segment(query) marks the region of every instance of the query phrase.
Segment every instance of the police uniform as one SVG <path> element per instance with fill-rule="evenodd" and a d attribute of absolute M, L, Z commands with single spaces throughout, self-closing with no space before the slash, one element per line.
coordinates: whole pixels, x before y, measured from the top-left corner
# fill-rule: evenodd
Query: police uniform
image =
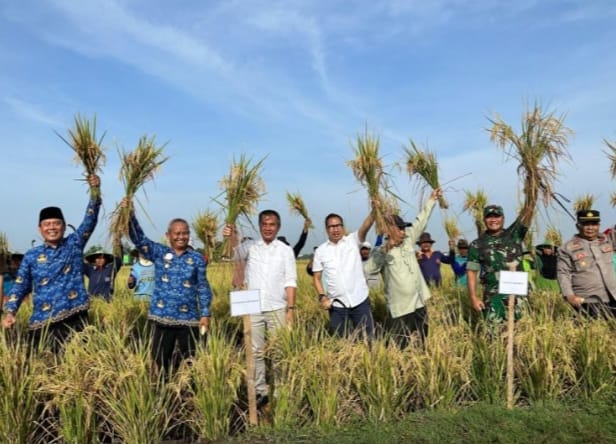
<path fill-rule="evenodd" d="M 616 277 L 613 266 L 613 257 L 614 245 L 613 241 L 609 236 L 599 233 L 595 240 L 587 240 L 577 234 L 558 250 L 557 271 L 557 277 L 563 296 L 566 297 L 575 295 L 584 298 L 583 306 L 594 309 L 598 308 L 597 304 L 604 304 L 612 307 L 616 306 Z M 591 222 L 600 222 L 599 212 L 595 210 L 578 212 L 578 223 Z"/>

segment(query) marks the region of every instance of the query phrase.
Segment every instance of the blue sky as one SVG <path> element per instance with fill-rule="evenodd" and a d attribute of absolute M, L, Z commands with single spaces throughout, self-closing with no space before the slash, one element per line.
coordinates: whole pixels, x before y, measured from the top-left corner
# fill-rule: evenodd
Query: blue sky
<path fill-rule="evenodd" d="M 133 149 L 142 134 L 155 135 L 170 158 L 155 183 L 146 185 L 147 197 L 139 197 L 154 224 L 139 211 L 146 233 L 155 239 L 162 237 L 168 220 L 175 217 L 193 218 L 200 210 L 220 208 L 211 199 L 220 193 L 218 183 L 234 158 L 245 152 L 256 160 L 268 155 L 263 173 L 268 193 L 259 208 L 277 208 L 284 218 L 281 233 L 294 241 L 303 221 L 289 214 L 284 192 L 301 192 L 316 223 L 305 251 L 326 239 L 321 219 L 331 211 L 344 215 L 349 229 L 355 229 L 368 211 L 367 197 L 345 164 L 352 156 L 351 143 L 365 128 L 380 136 L 381 149 L 399 194 L 406 199 L 401 211 L 409 220 L 415 216 L 421 198 L 404 173 L 393 168 L 410 138 L 437 153 L 443 182 L 462 176 L 445 188 L 453 215 L 469 239 L 475 234 L 471 220 L 460 211 L 465 190 L 485 189 L 491 202 L 502 203 L 511 222 L 520 198 L 516 165 L 489 141 L 487 117 L 496 111 L 517 129 L 525 105 L 539 100 L 545 107 L 567 115 L 566 122 L 575 132 L 569 147 L 573 162 L 563 165 L 557 190 L 571 199 L 593 192 L 604 215 L 604 225 L 613 223 L 609 195 L 614 189 L 602 139 L 616 140 L 616 3 L 610 0 L 519 0 L 513 3 L 495 0 L 277 1 L 188 1 L 166 2 L 146 0 L 42 1 L 0 2 L 0 140 L 3 217 L 0 226 L 15 250 L 24 251 L 37 239 L 38 210 L 47 205 L 61 205 L 69 223 L 79 224 L 86 204 L 85 184 L 77 182 L 82 170 L 72 162 L 72 152 L 54 132 L 66 133 L 77 113 L 97 116 L 99 132 L 106 131 L 107 163 L 103 173 L 104 214 L 91 242 L 107 244 L 107 218 L 124 193 L 118 178 L 118 147 Z M 550 209 L 539 216 L 539 224 L 559 223 L 566 238 L 572 234 L 573 222 L 560 210 Z M 428 227 L 440 248 L 446 247 L 441 211 L 437 209 Z"/>

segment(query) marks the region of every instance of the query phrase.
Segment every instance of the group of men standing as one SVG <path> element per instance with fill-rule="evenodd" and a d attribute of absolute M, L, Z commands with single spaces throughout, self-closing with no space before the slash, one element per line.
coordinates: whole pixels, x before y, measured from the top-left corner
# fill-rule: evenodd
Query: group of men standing
<path fill-rule="evenodd" d="M 357 231 L 347 234 L 342 216 L 331 212 L 325 219 L 326 241 L 315 250 L 311 266 L 314 287 L 321 307 L 329 312 L 329 330 L 334 336 L 356 335 L 369 341 L 374 335 L 374 324 L 365 274 L 382 276 L 388 315 L 384 327 L 401 348 L 407 347 L 414 333 L 421 345 L 428 334 L 427 302 L 432 294 L 421 269 L 422 256 L 416 253 L 414 245 L 427 243 L 430 251 L 433 242 L 424 231 L 442 190 L 436 188 L 412 224 L 395 215 L 387 218 L 385 240 L 362 260 L 361 248 L 374 221 L 372 213 L 367 216 Z M 11 328 L 16 322 L 15 315 L 26 295 L 34 291 L 32 315 L 30 319 L 30 340 L 32 344 L 49 344 L 57 352 L 72 332 L 81 330 L 86 325 L 89 296 L 84 287 L 82 258 L 83 250 L 97 223 L 101 202 L 98 175 L 88 177 L 91 193 L 83 221 L 73 233 L 65 237 L 66 223 L 59 207 L 46 207 L 39 212 L 39 230 L 44 242 L 26 253 L 4 306 L 3 328 Z M 177 365 L 177 360 L 193 355 L 197 338 L 209 330 L 212 293 L 207 277 L 207 261 L 189 246 L 189 222 L 178 218 L 170 222 L 166 233 L 167 245 L 155 242 L 145 236 L 128 200 L 123 199 L 122 208 L 131 208 L 129 235 L 145 265 L 153 267 L 153 285 L 148 316 L 152 332 L 153 357 L 158 366 L 168 372 Z M 233 287 L 260 291 L 261 312 L 251 316 L 252 344 L 256 359 L 255 386 L 259 405 L 268 404 L 269 388 L 266 382 L 264 353 L 266 334 L 293 325 L 297 292 L 296 252 L 278 236 L 281 226 L 280 215 L 273 209 L 259 213 L 260 240 L 238 243 L 237 227 L 227 224 L 222 231 L 235 248 Z M 527 201 L 515 221 L 505 229 L 503 207 L 489 204 L 483 211 L 486 231 L 470 244 L 463 240 L 456 244 L 463 260 L 459 262 L 450 259 L 458 284 L 466 285 L 472 307 L 493 321 L 506 318 L 505 295 L 499 294 L 499 275 L 502 270 L 521 270 L 522 242 L 530 224 L 534 202 Z M 616 234 L 605 235 L 599 232 L 600 212 L 592 210 L 577 213 L 578 233 L 558 250 L 556 275 L 563 295 L 574 308 L 591 316 L 616 315 L 616 277 L 613 260 Z M 129 280 L 129 287 L 137 282 L 133 275 Z M 421 247 L 428 258 L 434 253 Z M 483 296 L 479 298 L 479 285 L 483 285 Z M 518 303 L 516 317 L 521 314 Z"/>

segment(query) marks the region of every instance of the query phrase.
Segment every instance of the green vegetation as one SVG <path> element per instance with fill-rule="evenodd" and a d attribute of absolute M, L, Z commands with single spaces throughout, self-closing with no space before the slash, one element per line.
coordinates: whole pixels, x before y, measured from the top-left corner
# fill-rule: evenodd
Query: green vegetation
<path fill-rule="evenodd" d="M 505 410 L 505 329 L 489 328 L 469 308 L 465 293 L 453 286 L 451 269 L 443 267 L 445 283 L 430 302 L 430 332 L 425 351 L 416 346 L 400 352 L 385 336 L 377 338 L 369 349 L 365 343 L 331 338 L 326 334 L 326 313 L 318 307 L 304 261 L 298 261 L 298 321 L 292 331 L 283 331 L 270 342 L 272 401 L 260 418 L 260 426 L 249 431 L 244 374 L 245 363 L 241 346 L 241 319 L 229 318 L 228 294 L 231 289 L 232 264 L 214 262 L 207 271 L 215 294 L 212 326 L 207 346 L 166 382 L 150 362 L 146 317 L 147 304 L 134 300 L 125 286 L 128 268 L 121 269 L 113 302 L 93 301 L 90 326 L 71 340 L 63 357 L 58 359 L 44 352 L 28 359 L 24 342 L 28 311 L 27 303 L 19 313 L 20 329 L 4 333 L 0 341 L 0 435 L 13 442 L 95 442 L 99 441 L 145 443 L 184 439 L 188 442 L 247 442 L 378 442 L 387 437 L 387 442 L 605 442 L 616 440 L 616 422 L 611 404 L 616 392 L 616 322 L 579 320 L 557 294 L 541 292 L 532 296 L 529 313 L 515 325 L 515 409 Z M 385 311 L 382 291 L 374 291 L 371 295 L 376 322 L 382 322 Z"/>

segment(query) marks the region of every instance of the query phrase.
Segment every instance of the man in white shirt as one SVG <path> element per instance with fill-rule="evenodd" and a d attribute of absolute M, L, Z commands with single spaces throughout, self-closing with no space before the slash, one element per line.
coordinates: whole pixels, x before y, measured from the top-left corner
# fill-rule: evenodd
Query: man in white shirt
<path fill-rule="evenodd" d="M 257 406 L 261 407 L 268 403 L 269 389 L 266 381 L 264 352 L 266 331 L 272 335 L 279 327 L 292 326 L 294 316 L 297 276 L 294 252 L 292 248 L 277 239 L 281 224 L 279 214 L 273 210 L 264 210 L 259 215 L 259 226 L 261 239 L 257 241 L 251 240 L 244 242 L 236 251 L 236 273 L 233 284 L 237 288 L 256 289 L 260 290 L 261 313 L 251 315 L 251 324 L 252 346 L 255 359 L 255 388 L 257 400 Z M 232 245 L 236 244 L 235 228 L 227 225 L 222 234 L 231 237 Z"/>
<path fill-rule="evenodd" d="M 328 241 L 320 245 L 315 252 L 312 266 L 314 286 L 319 295 L 319 301 L 324 309 L 329 310 L 330 315 L 329 328 L 331 333 L 338 336 L 345 336 L 359 330 L 369 338 L 373 337 L 374 327 L 370 304 L 368 296 L 369 290 L 364 276 L 362 262 L 359 250 L 360 245 L 365 241 L 366 235 L 373 223 L 373 217 L 371 212 L 364 221 L 358 231 L 345 235 L 344 223 L 341 216 L 331 213 L 325 218 L 325 225 L 328 237 Z M 325 294 L 321 278 L 324 277 L 327 290 Z M 352 329 L 346 327 L 350 321 Z"/>

